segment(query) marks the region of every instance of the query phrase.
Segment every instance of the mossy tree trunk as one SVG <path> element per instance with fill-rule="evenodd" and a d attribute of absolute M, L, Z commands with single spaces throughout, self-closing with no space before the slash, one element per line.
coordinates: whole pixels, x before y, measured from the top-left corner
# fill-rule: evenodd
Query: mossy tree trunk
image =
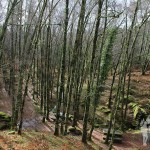
<path fill-rule="evenodd" d="M 95 63 L 95 57 L 97 48 L 98 32 L 100 24 L 101 15 L 101 11 L 103 4 L 103 0 L 99 0 L 98 3 L 98 9 L 96 21 L 96 24 L 94 36 L 93 43 L 92 56 L 90 66 L 90 81 L 88 81 L 88 86 L 87 93 L 88 95 L 86 96 L 88 96 L 86 100 L 85 109 L 84 120 L 82 141 L 85 142 L 86 142 L 87 136 L 87 126 L 88 116 L 90 104 L 90 100 L 91 98 L 90 93 L 92 92 L 93 86 L 94 76 L 93 71 Z M 93 124 L 91 130 L 90 134 L 89 139 L 91 139 L 91 137 L 94 127 L 94 126 Z M 95 114 L 96 108 L 95 106 L 93 112 L 94 112 L 93 116 L 95 119 Z M 96 105 L 95 103 L 94 105 Z M 94 123 L 94 120 L 93 121 Z"/>
<path fill-rule="evenodd" d="M 67 33 L 68 25 L 69 17 L 68 19 L 69 11 L 69 0 L 66 0 L 65 18 L 64 33 L 64 38 L 62 57 L 60 77 L 60 84 L 58 97 L 57 104 L 56 120 L 55 126 L 55 130 L 54 135 L 59 135 L 59 125 L 60 111 L 62 101 L 63 103 L 63 116 L 61 126 L 61 133 L 64 134 L 64 130 L 63 127 L 64 129 L 63 125 L 64 127 L 65 114 L 66 102 L 64 98 L 65 77 L 66 64 L 65 60 L 66 62 L 66 57 L 67 41 Z"/>

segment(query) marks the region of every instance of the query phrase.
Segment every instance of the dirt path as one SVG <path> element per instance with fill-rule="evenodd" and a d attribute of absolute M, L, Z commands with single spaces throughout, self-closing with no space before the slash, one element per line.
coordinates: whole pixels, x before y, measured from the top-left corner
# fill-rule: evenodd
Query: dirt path
<path fill-rule="evenodd" d="M 51 131 L 53 130 L 49 127 L 53 127 L 52 126 L 50 122 L 48 122 L 45 124 L 44 124 L 41 122 L 42 118 L 42 116 L 36 112 L 35 107 L 31 98 L 29 97 L 32 96 L 28 94 L 28 96 L 26 98 L 25 103 L 23 121 L 23 129 L 26 130 L 44 131 Z M 10 97 L 5 89 L 3 83 L 2 85 L 2 81 L 0 81 L 0 111 L 4 112 L 10 115 L 13 113 L 11 113 L 12 111 L 12 101 Z"/>
<path fill-rule="evenodd" d="M 54 123 L 50 122 L 47 121 L 44 125 L 42 122 L 42 116 L 36 112 L 35 107 L 31 99 L 28 97 L 25 103 L 25 108 L 27 108 L 29 109 L 25 109 L 24 113 L 23 124 L 23 129 L 26 130 L 32 130 L 39 131 L 50 132 L 54 130 Z"/>

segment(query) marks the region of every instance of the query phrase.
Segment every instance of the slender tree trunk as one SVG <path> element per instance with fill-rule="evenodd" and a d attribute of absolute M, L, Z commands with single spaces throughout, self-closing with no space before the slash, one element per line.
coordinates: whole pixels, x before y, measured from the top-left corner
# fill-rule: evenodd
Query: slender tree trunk
<path fill-rule="evenodd" d="M 95 57 L 97 46 L 98 32 L 100 23 L 101 11 L 103 5 L 103 1 L 101 0 L 99 0 L 98 3 L 98 10 L 96 24 L 95 33 L 93 41 L 92 57 L 91 59 L 90 68 L 90 78 L 88 82 L 87 92 L 87 96 L 85 106 L 84 120 L 83 129 L 82 142 L 86 143 L 87 137 L 87 126 L 89 114 L 90 102 L 91 97 L 90 94 L 93 91 L 91 90 L 93 87 L 94 76 L 93 72 L 95 61 Z M 94 126 L 93 126 L 91 130 L 90 136 L 91 134 L 92 135 L 93 130 Z M 94 110 L 95 113 L 96 109 L 96 107 Z M 91 140 L 91 135 L 90 137 Z"/>
<path fill-rule="evenodd" d="M 69 0 L 66 0 L 66 5 L 65 16 L 66 14 L 65 21 L 64 36 L 64 41 L 63 50 L 62 59 L 61 66 L 62 64 L 61 68 L 60 83 L 59 95 L 57 103 L 57 110 L 56 117 L 55 130 L 54 135 L 59 135 L 59 125 L 60 109 L 62 100 L 63 98 L 63 111 L 64 109 L 65 111 L 66 105 L 66 103 L 64 99 L 63 92 L 64 94 L 65 81 L 65 77 L 66 61 L 65 63 L 66 59 L 66 55 L 67 43 L 67 33 L 68 23 L 69 19 L 68 21 L 69 7 Z M 64 129 L 63 129 L 65 117 L 64 111 L 63 112 L 63 114 L 61 126 L 61 134 L 64 134 Z"/>

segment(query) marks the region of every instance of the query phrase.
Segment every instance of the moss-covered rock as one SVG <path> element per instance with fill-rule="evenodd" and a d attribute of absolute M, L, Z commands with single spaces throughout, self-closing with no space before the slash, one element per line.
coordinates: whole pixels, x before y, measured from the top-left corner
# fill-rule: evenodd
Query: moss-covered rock
<path fill-rule="evenodd" d="M 5 113 L 4 112 L 0 112 L 0 130 L 9 128 L 11 124 L 11 117 Z"/>
<path fill-rule="evenodd" d="M 70 126 L 68 129 L 69 132 L 75 135 L 81 135 L 82 133 L 82 132 L 78 127 L 74 127 Z"/>
<path fill-rule="evenodd" d="M 69 121 L 71 121 L 73 120 L 73 115 L 69 115 L 69 119 L 68 117 Z"/>
<path fill-rule="evenodd" d="M 104 129 L 102 128 L 108 128 L 108 124 L 106 123 L 102 123 L 104 124 L 100 124 L 100 128 Z"/>
<path fill-rule="evenodd" d="M 7 133 L 10 135 L 12 135 L 16 133 L 15 131 L 11 131 Z"/>
<path fill-rule="evenodd" d="M 69 126 L 68 130 L 71 132 L 75 132 L 76 128 L 76 127 Z"/>
<path fill-rule="evenodd" d="M 4 112 L 0 112 L 0 118 L 1 120 L 10 121 L 11 117 L 5 113 Z"/>
<path fill-rule="evenodd" d="M 109 108 L 105 106 L 101 106 L 100 109 L 100 111 L 106 114 L 112 113 L 111 112 Z"/>
<path fill-rule="evenodd" d="M 95 123 L 94 127 L 97 128 L 101 127 L 100 126 L 100 124 L 96 123 Z"/>
<path fill-rule="evenodd" d="M 74 134 L 79 135 L 83 134 L 82 133 L 82 131 L 78 128 L 76 128 L 76 133 Z"/>

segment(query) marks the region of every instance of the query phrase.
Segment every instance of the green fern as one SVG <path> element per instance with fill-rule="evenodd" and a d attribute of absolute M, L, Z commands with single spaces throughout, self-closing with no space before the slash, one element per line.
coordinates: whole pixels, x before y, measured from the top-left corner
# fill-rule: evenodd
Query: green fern
<path fill-rule="evenodd" d="M 133 114 L 135 119 L 137 115 L 140 111 L 141 112 L 146 114 L 146 112 L 144 108 L 141 107 L 143 106 L 137 103 L 130 103 L 129 107 L 130 106 L 131 106 L 133 110 Z"/>

